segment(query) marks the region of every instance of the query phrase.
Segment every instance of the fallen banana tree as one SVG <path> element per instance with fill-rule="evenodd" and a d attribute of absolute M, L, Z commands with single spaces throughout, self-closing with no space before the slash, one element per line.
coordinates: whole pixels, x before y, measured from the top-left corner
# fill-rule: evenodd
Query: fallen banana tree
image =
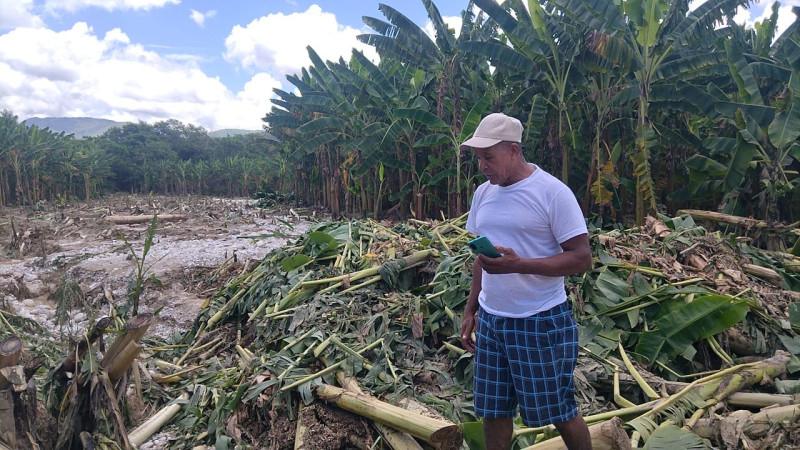
<path fill-rule="evenodd" d="M 779 352 L 774 357 L 753 363 L 738 365 L 687 384 L 678 393 L 642 404 L 585 417 L 590 426 L 593 448 L 601 450 L 636 447 L 639 437 L 648 438 L 656 429 L 661 421 L 655 420 L 669 410 L 668 420 L 682 423 L 690 432 L 695 427 L 700 417 L 735 393 L 745 389 L 749 389 L 767 379 L 773 378 L 785 373 L 790 356 L 787 352 Z M 548 438 L 556 429 L 551 426 L 536 429 L 520 428 L 514 432 L 516 437 L 532 435 L 540 435 L 544 442 L 527 447 L 532 450 L 563 448 L 564 444 L 560 437 Z M 627 428 L 633 428 L 633 442 L 619 437 L 619 426 L 623 423 L 618 419 L 624 419 Z M 781 413 L 772 417 L 784 417 L 792 414 L 799 405 L 792 404 L 781 407 Z M 701 426 L 701 436 L 708 437 L 713 425 L 704 420 Z M 609 420 L 616 420 L 611 425 L 602 426 Z M 681 412 L 685 417 L 676 417 L 677 410 Z"/>
<path fill-rule="evenodd" d="M 789 405 L 767 408 L 755 413 L 747 410 L 737 410 L 726 416 L 719 416 L 701 419 L 692 427 L 692 431 L 700 437 L 719 440 L 729 447 L 752 446 L 755 440 L 765 438 L 773 430 L 785 425 L 797 424 L 800 419 L 800 404 Z"/>
<path fill-rule="evenodd" d="M 61 360 L 61 373 L 80 375 L 82 368 L 98 366 L 97 388 L 90 397 L 59 395 L 54 398 L 98 402 L 103 433 L 73 433 L 69 443 L 105 436 L 121 447 L 138 445 L 161 428 L 168 431 L 176 447 L 254 445 L 279 448 L 287 442 L 309 449 L 327 442 L 345 442 L 356 446 L 406 448 L 457 446 L 461 438 L 476 449 L 480 447 L 479 427 L 472 409 L 472 355 L 461 348 L 458 330 L 470 283 L 472 256 L 465 244 L 470 237 L 462 217 L 439 222 L 408 221 L 391 225 L 368 221 L 321 222 L 294 242 L 276 250 L 232 279 L 207 299 L 189 331 L 173 342 L 146 339 L 147 319 L 115 340 L 102 362 L 92 360 L 95 337 L 90 333 Z M 800 275 L 793 268 L 794 260 L 700 228 L 688 215 L 664 220 L 650 218 L 645 227 L 627 230 L 594 231 L 590 237 L 596 259 L 594 271 L 568 279 L 568 294 L 581 331 L 581 358 L 576 378 L 580 408 L 590 424 L 596 449 L 668 442 L 675 449 L 690 441 L 710 439 L 720 444 L 722 437 L 698 431 L 715 427 L 705 421 L 741 408 L 762 408 L 767 402 L 796 405 L 800 310 L 790 293 L 800 289 Z M 515 448 L 559 446 L 553 427 L 515 430 Z M 134 422 L 125 417 L 124 390 L 142 393 L 153 416 Z M 297 425 L 300 409 L 314 412 L 321 403 L 342 404 L 325 412 L 342 415 L 325 423 L 309 420 Z M 66 415 L 60 421 L 65 429 L 77 419 Z M 408 404 L 422 404 L 427 412 L 411 411 Z M 116 365 L 108 354 L 125 359 Z"/>
<path fill-rule="evenodd" d="M 135 447 L 141 446 L 155 433 L 172 420 L 182 407 L 182 403 L 188 399 L 188 395 L 183 393 L 178 399 L 164 407 L 144 422 L 131 431 L 127 438 L 129 443 Z"/>
<path fill-rule="evenodd" d="M 159 352 L 160 359 L 177 361 L 174 374 L 187 367 L 194 370 L 176 386 L 196 386 L 189 403 L 227 412 L 215 419 L 198 418 L 181 434 L 192 435 L 194 430 L 210 429 L 191 443 L 232 442 L 249 434 L 243 417 L 263 417 L 263 405 L 284 410 L 292 417 L 298 403 L 309 405 L 321 396 L 350 399 L 358 396 L 331 386 L 342 372 L 384 403 L 397 406 L 405 396 L 419 399 L 455 424 L 471 422 L 471 355 L 462 350 L 456 333 L 469 284 L 469 266 L 472 257 L 464 245 L 470 236 L 463 228 L 464 217 L 444 222 L 411 221 L 388 228 L 374 221 L 322 223 L 293 245 L 276 251 L 210 299 L 182 343 L 184 350 Z M 763 279 L 752 266 L 762 267 L 769 254 L 753 248 L 732 248 L 685 216 L 666 222 L 651 220 L 645 229 L 605 231 L 591 235 L 600 265 L 591 273 L 570 279 L 570 292 L 585 342 L 583 354 L 599 360 L 603 373 L 631 380 L 622 394 L 619 382 L 612 392 L 585 384 L 583 409 L 590 410 L 606 398 L 616 401 L 622 428 L 597 423 L 598 443 L 624 442 L 615 427 L 635 443 L 677 434 L 673 429 L 657 431 L 647 426 L 667 423 L 660 414 L 643 415 L 658 402 L 671 405 L 663 386 L 651 386 L 639 372 L 652 370 L 673 387 L 687 385 L 678 379 L 732 367 L 741 356 L 718 337 L 746 321 L 750 328 L 743 340 L 756 328 L 765 338 L 750 353 L 768 356 L 792 340 L 785 334 L 789 305 L 775 301 L 782 296 L 776 276 L 791 287 L 798 279 L 784 265 L 769 265 L 769 279 Z M 677 423 L 694 423 L 731 393 L 718 397 L 700 397 L 704 403 Z M 543 433 L 518 433 L 518 449 L 554 434 L 550 431 Z M 638 400 L 649 406 L 632 413 Z M 224 385 L 236 386 L 235 392 L 227 394 Z M 708 378 L 701 385 L 706 389 L 715 382 Z M 207 380 L 199 391 L 197 380 Z M 776 319 L 779 308 L 785 322 Z M 279 427 L 273 418 L 269 427 Z M 214 376 L 202 366 L 213 368 Z"/>
<path fill-rule="evenodd" d="M 105 217 L 105 220 L 117 225 L 137 224 L 148 223 L 152 221 L 155 216 L 153 215 L 110 215 Z M 163 222 L 182 221 L 187 219 L 186 214 L 162 214 L 157 215 L 158 221 Z"/>

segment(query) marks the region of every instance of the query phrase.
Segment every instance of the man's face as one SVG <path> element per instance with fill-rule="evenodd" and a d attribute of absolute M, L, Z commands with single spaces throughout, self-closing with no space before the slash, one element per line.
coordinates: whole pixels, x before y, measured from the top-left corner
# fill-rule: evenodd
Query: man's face
<path fill-rule="evenodd" d="M 478 160 L 478 165 L 479 169 L 491 184 L 498 184 L 502 186 L 510 185 L 510 179 L 514 161 L 511 143 L 505 142 L 501 142 L 491 147 L 485 148 L 472 148 Z"/>

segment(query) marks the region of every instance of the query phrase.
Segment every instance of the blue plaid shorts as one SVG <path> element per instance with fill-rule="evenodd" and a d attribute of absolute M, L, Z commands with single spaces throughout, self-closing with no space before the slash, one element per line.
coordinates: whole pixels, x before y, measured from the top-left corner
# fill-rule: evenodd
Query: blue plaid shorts
<path fill-rule="evenodd" d="M 569 304 L 565 302 L 550 309 L 525 318 L 510 318 L 492 315 L 480 308 L 476 334 L 477 339 L 474 363 L 474 402 L 476 416 L 486 418 L 513 418 L 518 405 L 524 424 L 530 428 L 568 421 L 577 416 L 578 411 L 573 380 L 573 375 L 578 353 L 578 333 Z"/>

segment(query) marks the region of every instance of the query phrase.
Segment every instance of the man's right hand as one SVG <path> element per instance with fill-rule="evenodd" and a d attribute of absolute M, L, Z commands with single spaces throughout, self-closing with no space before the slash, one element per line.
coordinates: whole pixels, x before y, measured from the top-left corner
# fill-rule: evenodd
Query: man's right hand
<path fill-rule="evenodd" d="M 475 350 L 475 342 L 473 338 L 476 326 L 476 314 L 465 313 L 462 319 L 461 328 L 461 340 L 463 348 L 474 354 Z"/>

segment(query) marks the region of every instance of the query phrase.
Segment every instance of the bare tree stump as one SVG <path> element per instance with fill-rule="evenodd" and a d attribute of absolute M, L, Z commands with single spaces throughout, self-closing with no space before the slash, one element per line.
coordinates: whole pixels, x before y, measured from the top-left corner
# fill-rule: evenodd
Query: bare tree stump
<path fill-rule="evenodd" d="M 10 389 L 0 390 L 0 449 L 4 445 L 9 448 L 13 449 L 16 448 L 16 434 L 14 412 L 14 401 L 12 393 Z"/>

